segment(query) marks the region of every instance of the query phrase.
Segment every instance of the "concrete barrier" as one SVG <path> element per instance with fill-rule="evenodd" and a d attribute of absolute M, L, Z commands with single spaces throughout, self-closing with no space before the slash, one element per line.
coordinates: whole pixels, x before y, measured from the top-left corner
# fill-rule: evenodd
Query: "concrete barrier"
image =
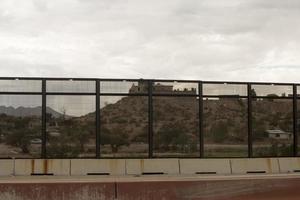
<path fill-rule="evenodd" d="M 278 160 L 280 168 L 280 172 L 283 173 L 296 173 L 294 172 L 299 173 L 300 171 L 300 158 L 278 158 Z"/>
<path fill-rule="evenodd" d="M 134 174 L 138 175 L 143 174 L 179 174 L 179 160 L 177 159 L 127 159 L 126 162 L 126 173 L 130 175 L 134 175 Z"/>
<path fill-rule="evenodd" d="M 142 169 L 143 163 L 143 159 L 126 159 L 126 174 L 129 175 L 141 175 L 143 173 Z"/>
<path fill-rule="evenodd" d="M 14 160 L 10 159 L 2 159 L 4 160 L 0 160 L 0 176 L 9 176 L 14 174 Z"/>
<path fill-rule="evenodd" d="M 248 159 L 245 158 L 241 159 L 230 159 L 231 162 L 232 174 L 250 174 L 269 173 L 279 173 L 279 167 L 278 160 L 275 158 L 254 158 Z"/>
<path fill-rule="evenodd" d="M 228 174 L 237 174 L 282 173 L 295 173 L 300 172 L 300 158 L 248 158 L 226 159 L 179 159 L 173 158 L 175 159 L 70 159 L 10 159 L 6 159 L 0 160 L 0 176 L 17 175 L 65 175 L 131 175 L 154 174 Z"/>
<path fill-rule="evenodd" d="M 125 175 L 125 159 L 72 159 L 71 162 L 71 175 Z"/>
<path fill-rule="evenodd" d="M 179 160 L 180 164 L 180 173 L 183 174 L 231 174 L 230 160 L 228 159 L 181 159 Z"/>
<path fill-rule="evenodd" d="M 15 175 L 62 175 L 67 176 L 65 175 L 70 175 L 70 160 L 68 159 L 16 159 L 15 162 Z"/>

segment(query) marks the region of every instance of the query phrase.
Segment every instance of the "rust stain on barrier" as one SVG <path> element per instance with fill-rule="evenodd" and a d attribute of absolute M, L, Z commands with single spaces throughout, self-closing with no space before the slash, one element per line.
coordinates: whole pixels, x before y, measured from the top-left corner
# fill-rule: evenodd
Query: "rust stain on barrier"
<path fill-rule="evenodd" d="M 48 160 L 46 159 L 44 160 L 43 161 L 43 173 L 46 174 L 48 173 Z"/>
<path fill-rule="evenodd" d="M 272 173 L 272 170 L 271 161 L 268 157 L 267 162 L 268 172 L 266 173 Z"/>
<path fill-rule="evenodd" d="M 110 172 L 114 172 L 114 174 L 117 170 L 116 171 L 117 167 L 117 163 L 118 164 L 116 160 L 110 160 Z"/>
<path fill-rule="evenodd" d="M 299 170 L 300 168 L 300 159 L 297 158 L 297 164 L 299 165 L 295 166 L 298 168 L 295 170 Z"/>
<path fill-rule="evenodd" d="M 145 172 L 144 171 L 144 159 L 141 159 L 140 161 L 141 173 Z"/>
<path fill-rule="evenodd" d="M 35 160 L 33 158 L 31 161 L 31 173 L 33 174 L 35 170 Z"/>

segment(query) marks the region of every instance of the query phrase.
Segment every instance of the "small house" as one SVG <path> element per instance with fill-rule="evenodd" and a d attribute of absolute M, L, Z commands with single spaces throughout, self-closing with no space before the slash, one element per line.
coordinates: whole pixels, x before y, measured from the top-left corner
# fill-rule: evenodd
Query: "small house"
<path fill-rule="evenodd" d="M 280 140 L 288 140 L 292 138 L 292 133 L 283 131 L 278 129 L 274 129 L 276 130 L 266 130 L 266 134 L 267 133 L 269 138 Z"/>

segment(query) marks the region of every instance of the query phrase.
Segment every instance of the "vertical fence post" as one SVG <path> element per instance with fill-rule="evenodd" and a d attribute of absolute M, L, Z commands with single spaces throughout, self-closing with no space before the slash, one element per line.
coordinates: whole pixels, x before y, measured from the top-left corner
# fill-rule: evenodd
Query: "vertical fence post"
<path fill-rule="evenodd" d="M 148 149 L 148 157 L 151 158 L 153 157 L 153 102 L 152 93 L 153 81 L 149 80 L 148 83 Z"/>
<path fill-rule="evenodd" d="M 247 85 L 247 92 L 248 108 L 248 126 L 248 156 L 249 158 L 253 157 L 253 139 L 252 134 L 253 136 L 252 123 L 252 98 L 251 85 L 249 82 Z"/>
<path fill-rule="evenodd" d="M 297 85 L 295 84 L 293 84 L 293 155 L 296 157 L 298 154 L 298 125 L 297 102 Z"/>
<path fill-rule="evenodd" d="M 199 116 L 198 115 L 199 125 L 199 154 L 200 158 L 203 158 L 204 156 L 204 145 L 203 128 L 203 85 L 201 80 L 198 84 L 199 96 L 199 108 L 198 112 Z"/>
<path fill-rule="evenodd" d="M 101 130 L 100 115 L 100 80 L 96 80 L 96 124 L 95 122 L 96 130 L 96 158 L 100 158 L 100 150 L 101 146 L 100 141 L 101 140 L 100 135 Z"/>
<path fill-rule="evenodd" d="M 47 157 L 46 152 L 46 141 L 47 137 L 46 126 L 46 95 L 46 79 L 42 79 L 42 112 L 42 134 L 42 144 L 41 151 L 42 149 L 41 156 L 42 158 L 46 158 Z"/>

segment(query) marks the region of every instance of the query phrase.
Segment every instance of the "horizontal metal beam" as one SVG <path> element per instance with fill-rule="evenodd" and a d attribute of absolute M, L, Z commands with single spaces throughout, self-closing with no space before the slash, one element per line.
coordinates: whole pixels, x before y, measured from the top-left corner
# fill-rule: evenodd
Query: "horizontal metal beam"
<path fill-rule="evenodd" d="M 179 79 L 178 80 L 174 79 L 148 79 L 138 78 L 134 79 L 114 78 L 84 78 L 64 77 L 0 77 L 0 80 L 39 80 L 46 79 L 47 81 L 56 80 L 66 81 L 70 80 L 75 81 L 94 81 L 98 80 L 103 81 L 136 81 L 134 82 L 143 81 L 163 82 L 167 82 L 192 83 L 197 83 L 200 81 L 204 84 L 245 84 L 245 85 L 249 83 L 253 85 L 286 85 L 291 86 L 295 85 L 300 86 L 300 83 L 286 82 L 254 82 L 234 81 L 227 81 L 223 80 L 217 81 L 212 81 L 198 80 L 193 79 L 189 80 Z"/>

